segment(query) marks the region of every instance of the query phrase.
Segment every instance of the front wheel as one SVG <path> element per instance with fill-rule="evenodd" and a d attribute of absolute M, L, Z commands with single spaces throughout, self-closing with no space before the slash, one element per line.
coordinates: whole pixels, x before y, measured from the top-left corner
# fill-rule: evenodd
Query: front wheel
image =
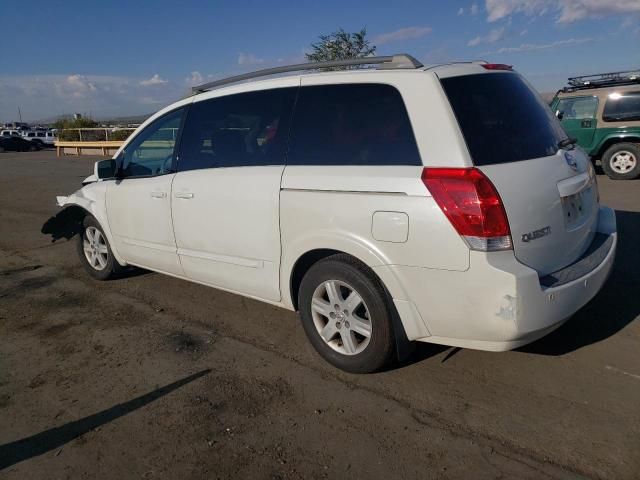
<path fill-rule="evenodd" d="M 300 286 L 298 303 L 304 330 L 313 346 L 324 359 L 340 369 L 354 373 L 369 373 L 379 370 L 389 362 L 394 350 L 394 340 L 391 319 L 391 311 L 384 288 L 377 277 L 366 266 L 349 256 L 340 254 L 328 257 L 314 264 L 305 275 Z"/>
<path fill-rule="evenodd" d="M 95 218 L 91 216 L 86 216 L 83 221 L 82 228 L 78 236 L 77 247 L 78 253 L 84 268 L 93 278 L 100 280 L 106 280 L 115 278 L 121 275 L 123 268 L 117 261 L 113 255 L 112 251 L 105 234 L 102 228 Z"/>
<path fill-rule="evenodd" d="M 639 144 L 631 143 L 618 143 L 607 149 L 602 158 L 602 166 L 604 171 L 610 178 L 614 179 L 629 180 L 637 178 L 640 174 L 640 148 Z"/>

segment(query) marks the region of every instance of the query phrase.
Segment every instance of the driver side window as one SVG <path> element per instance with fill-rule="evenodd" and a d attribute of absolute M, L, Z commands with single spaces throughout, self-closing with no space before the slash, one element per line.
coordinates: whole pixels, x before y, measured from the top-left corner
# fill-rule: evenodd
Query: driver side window
<path fill-rule="evenodd" d="M 176 143 L 185 109 L 180 108 L 156 120 L 139 133 L 125 149 L 120 170 L 123 177 L 138 177 L 162 175 L 171 171 Z"/>
<path fill-rule="evenodd" d="M 563 99 L 558 103 L 557 110 L 564 112 L 563 119 L 594 119 L 598 103 L 598 97 L 578 97 L 576 98 L 571 98 Z"/>

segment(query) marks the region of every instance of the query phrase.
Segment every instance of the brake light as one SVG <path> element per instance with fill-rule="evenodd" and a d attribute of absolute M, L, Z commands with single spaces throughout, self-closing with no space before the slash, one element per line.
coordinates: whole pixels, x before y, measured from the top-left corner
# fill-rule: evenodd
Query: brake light
<path fill-rule="evenodd" d="M 485 64 L 481 64 L 482 67 L 487 70 L 503 70 L 512 71 L 513 69 L 512 65 L 502 64 L 491 63 L 487 63 Z"/>
<path fill-rule="evenodd" d="M 422 175 L 422 180 L 438 205 L 459 234 L 463 237 L 472 250 L 491 251 L 511 249 L 512 243 L 508 221 L 502 201 L 495 187 L 481 171 L 475 168 L 424 168 Z"/>

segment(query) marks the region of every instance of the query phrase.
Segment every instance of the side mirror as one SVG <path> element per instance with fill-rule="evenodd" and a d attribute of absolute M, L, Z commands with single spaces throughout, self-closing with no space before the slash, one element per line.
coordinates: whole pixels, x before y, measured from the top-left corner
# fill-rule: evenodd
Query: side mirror
<path fill-rule="evenodd" d="M 565 112 L 557 109 L 555 114 L 558 119 L 558 120 L 562 120 L 564 116 Z"/>
<path fill-rule="evenodd" d="M 94 169 L 94 174 L 97 179 L 110 179 L 115 178 L 116 174 L 117 165 L 115 159 L 108 159 L 95 162 Z"/>

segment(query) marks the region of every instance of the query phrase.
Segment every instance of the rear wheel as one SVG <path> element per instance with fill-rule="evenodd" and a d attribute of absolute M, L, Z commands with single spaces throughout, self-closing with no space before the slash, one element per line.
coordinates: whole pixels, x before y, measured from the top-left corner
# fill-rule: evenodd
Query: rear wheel
<path fill-rule="evenodd" d="M 388 363 L 393 353 L 394 341 L 390 310 L 384 289 L 377 277 L 365 266 L 348 255 L 339 254 L 328 257 L 313 265 L 305 275 L 301 283 L 298 303 L 303 326 L 310 341 L 319 354 L 330 363 L 343 370 L 354 373 L 369 373 L 380 369 Z"/>
<path fill-rule="evenodd" d="M 118 277 L 122 274 L 123 268 L 114 257 L 104 231 L 95 218 L 91 216 L 86 216 L 83 221 L 82 228 L 78 236 L 77 247 L 78 253 L 84 268 L 93 278 L 100 280 L 106 280 Z"/>
<path fill-rule="evenodd" d="M 29 146 L 28 150 L 32 152 L 40 150 L 40 149 L 37 144 L 31 143 Z"/>
<path fill-rule="evenodd" d="M 618 143 L 606 150 L 602 158 L 602 165 L 603 169 L 608 176 L 613 179 L 621 179 L 628 180 L 637 178 L 640 174 L 640 148 L 639 144 L 629 143 Z"/>

